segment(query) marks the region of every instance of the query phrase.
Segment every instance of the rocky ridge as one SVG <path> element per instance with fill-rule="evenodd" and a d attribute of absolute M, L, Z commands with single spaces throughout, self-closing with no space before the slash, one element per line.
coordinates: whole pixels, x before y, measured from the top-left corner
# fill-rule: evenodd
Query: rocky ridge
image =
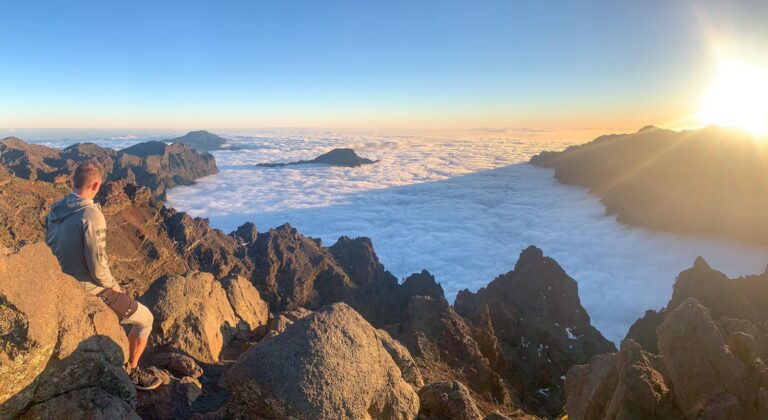
<path fill-rule="evenodd" d="M 763 158 L 768 152 L 768 143 L 757 140 L 748 133 L 714 126 L 678 132 L 649 126 L 635 133 L 603 136 L 583 145 L 572 146 L 561 152 L 543 152 L 530 159 L 531 164 L 554 169 L 556 178 L 563 183 L 582 186 L 599 196 L 608 214 L 615 214 L 618 221 L 626 224 L 686 234 L 719 235 L 753 243 L 768 244 L 768 184 L 765 180 L 768 173 Z"/>
<path fill-rule="evenodd" d="M 167 189 L 179 185 L 189 185 L 197 178 L 218 173 L 214 157 L 207 153 L 199 153 L 180 143 L 169 144 L 155 141 L 143 142 L 119 151 L 108 148 L 104 148 L 92 143 L 75 144 L 60 150 L 38 145 L 29 144 L 15 137 L 9 137 L 0 141 L 0 165 L 18 177 L 30 180 L 66 184 L 75 166 L 83 161 L 92 160 L 98 161 L 105 169 L 107 181 L 124 179 L 149 189 L 153 196 L 163 199 Z"/>
<path fill-rule="evenodd" d="M 589 364 L 575 366 L 569 370 L 566 379 L 566 407 L 570 419 L 628 418 L 713 418 L 759 419 L 768 417 L 768 368 L 764 362 L 768 356 L 768 332 L 764 304 L 768 289 L 767 274 L 731 279 L 713 269 L 699 256 L 692 268 L 679 274 L 669 305 L 659 312 L 650 311 L 632 326 L 618 353 L 608 353 L 593 357 Z"/>

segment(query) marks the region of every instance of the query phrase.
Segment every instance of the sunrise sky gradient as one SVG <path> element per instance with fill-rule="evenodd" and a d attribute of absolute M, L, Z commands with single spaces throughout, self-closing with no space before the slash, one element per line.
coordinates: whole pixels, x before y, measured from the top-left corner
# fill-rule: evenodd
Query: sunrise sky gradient
<path fill-rule="evenodd" d="M 154 129 L 208 129 L 274 127 L 315 127 L 392 130 L 405 129 L 509 129 L 514 133 L 535 132 L 586 140 L 601 131 L 633 131 L 647 123 L 683 129 L 702 123 L 691 119 L 723 56 L 768 57 L 768 1 L 655 1 L 531 2 L 491 1 L 208 1 L 85 1 L 77 2 L 0 0 L 3 33 L 0 38 L 0 129 L 45 128 Z"/>

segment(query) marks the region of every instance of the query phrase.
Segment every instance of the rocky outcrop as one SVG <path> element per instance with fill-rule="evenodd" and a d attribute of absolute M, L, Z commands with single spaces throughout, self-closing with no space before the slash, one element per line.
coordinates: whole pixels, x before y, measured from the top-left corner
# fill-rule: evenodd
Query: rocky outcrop
<path fill-rule="evenodd" d="M 11 137 L 0 141 L 0 165 L 9 170 L 18 177 L 36 181 L 66 183 L 76 165 L 86 160 L 97 160 L 105 168 L 107 180 L 126 179 L 141 186 L 148 187 L 154 197 L 164 198 L 167 189 L 179 185 L 189 185 L 197 178 L 218 173 L 214 157 L 207 153 L 198 153 L 186 146 L 178 143 L 169 145 L 161 142 L 152 141 L 141 143 L 119 151 L 101 147 L 92 143 L 76 144 L 61 150 L 26 143 L 20 139 Z"/>
<path fill-rule="evenodd" d="M 255 334 L 262 337 L 266 332 L 266 328 L 269 318 L 269 309 L 267 303 L 261 299 L 259 292 L 250 281 L 240 276 L 231 276 L 220 281 L 235 315 L 238 319 L 237 328 L 248 335 Z"/>
<path fill-rule="evenodd" d="M 166 141 L 172 143 L 183 143 L 198 151 L 212 151 L 221 149 L 226 142 L 226 139 L 204 130 L 199 130 L 197 131 L 192 131 L 183 136 L 174 138 Z"/>
<path fill-rule="evenodd" d="M 768 244 L 768 184 L 764 180 L 768 174 L 763 158 L 768 152 L 768 143 L 755 140 L 751 135 L 738 131 L 711 126 L 698 130 L 674 131 L 648 127 L 634 134 L 602 136 L 587 144 L 571 147 L 561 152 L 545 152 L 533 157 L 531 163 L 539 166 L 555 168 L 555 176 L 560 182 L 587 187 L 601 198 L 608 214 L 616 214 L 618 221 L 627 224 L 688 234 L 721 235 L 741 240 L 763 244 Z"/>
<path fill-rule="evenodd" d="M 466 387 L 461 383 L 457 381 L 443 381 L 432 383 L 419 390 L 420 410 L 419 414 L 427 419 L 481 420 L 483 417 L 471 397 Z"/>
<path fill-rule="evenodd" d="M 55 258 L 44 243 L 35 243 L 22 247 L 18 252 L 8 255 L 0 254 L 0 379 L 0 418 L 12 418 L 18 416 L 29 418 L 139 418 L 135 413 L 136 393 L 123 368 L 128 343 L 115 315 L 95 297 L 85 294 L 74 279 L 62 273 Z"/>
<path fill-rule="evenodd" d="M 629 339 L 622 343 L 620 352 L 595 356 L 589 365 L 578 365 L 569 370 L 566 381 L 566 393 L 568 397 L 566 407 L 569 417 L 573 419 L 635 418 L 680 419 L 684 417 L 675 404 L 674 397 L 662 358 L 643 351 L 637 343 Z"/>
<path fill-rule="evenodd" d="M 243 354 L 225 375 L 224 382 L 232 395 L 227 414 L 233 418 L 314 418 L 318 419 L 357 418 L 410 419 L 415 417 L 419 408 L 418 397 L 412 386 L 403 379 L 401 372 L 377 337 L 376 330 L 347 304 L 339 303 L 322 308 L 313 314 L 296 321 L 282 333 L 258 344 Z"/>
<path fill-rule="evenodd" d="M 677 278 L 673 288 L 673 294 L 665 309 L 658 312 L 654 311 L 648 311 L 645 316 L 634 323 L 631 327 L 626 338 L 638 341 L 646 351 L 658 353 L 658 346 L 656 340 L 656 329 L 665 320 L 669 313 L 689 298 L 694 298 L 708 309 L 713 319 L 719 319 L 724 317 L 747 320 L 753 322 L 763 322 L 768 320 L 768 306 L 764 304 L 768 301 L 768 272 L 758 275 L 750 275 L 735 279 L 730 279 L 724 274 L 711 268 L 703 258 L 698 257 L 691 268 L 680 273 Z"/>
<path fill-rule="evenodd" d="M 618 354 L 601 355 L 593 359 L 590 365 L 576 366 L 569 371 L 567 377 L 567 410 L 571 419 L 617 418 L 723 418 L 760 419 L 768 417 L 768 368 L 763 361 L 768 354 L 768 332 L 763 324 L 755 324 L 749 321 L 726 318 L 714 322 L 709 311 L 694 298 L 688 298 L 670 312 L 656 330 L 659 355 L 646 352 L 633 340 L 625 340 Z"/>
<path fill-rule="evenodd" d="M 274 310 L 283 311 L 301 308 L 316 309 L 323 305 L 338 302 L 346 302 L 360 313 L 370 322 L 377 327 L 398 322 L 400 313 L 408 297 L 407 289 L 399 284 L 396 278 L 381 265 L 369 239 L 341 237 L 332 247 L 324 248 L 312 239 L 300 234 L 289 225 L 284 225 L 258 235 L 255 244 L 248 246 L 248 255 L 253 257 L 255 267 L 253 277 L 254 282 Z M 434 286 L 430 291 L 434 294 Z"/>
<path fill-rule="evenodd" d="M 156 282 L 143 298 L 155 316 L 155 327 L 150 338 L 150 344 L 156 349 L 169 349 L 183 353 L 201 362 L 212 363 L 218 362 L 225 345 L 241 330 L 249 331 L 264 326 L 262 313 L 245 313 L 246 320 L 238 316 L 229 300 L 228 292 L 210 273 L 193 273 L 186 276 L 175 276 Z M 256 290 L 246 286 L 236 279 L 226 283 L 227 288 L 242 314 L 250 308 L 260 309 L 265 306 L 258 296 Z"/>
<path fill-rule="evenodd" d="M 459 292 L 454 306 L 457 312 L 477 325 L 489 325 L 498 341 L 506 368 L 501 371 L 503 378 L 519 387 L 520 398 L 532 408 L 540 406 L 539 413 L 553 416 L 559 414 L 564 402 L 563 377 L 568 369 L 575 364 L 586 363 L 593 355 L 615 351 L 614 345 L 603 337 L 591 324 L 586 310 L 581 306 L 576 282 L 552 259 L 544 256 L 540 248 L 530 247 L 522 251 L 514 270 L 497 278 L 476 293 L 472 293 L 466 290 Z"/>
<path fill-rule="evenodd" d="M 280 167 L 292 165 L 315 164 L 323 164 L 331 166 L 354 167 L 376 163 L 377 161 L 372 160 L 358 156 L 354 150 L 349 148 L 336 148 L 311 160 L 303 160 L 287 163 L 265 163 L 257 164 L 257 166 L 264 167 Z"/>
<path fill-rule="evenodd" d="M 393 333 L 395 338 L 406 346 L 416 361 L 427 383 L 458 379 L 469 387 L 474 394 L 473 398 L 491 405 L 500 405 L 508 408 L 512 406 L 508 389 L 496 369 L 504 366 L 497 348 L 489 349 L 491 353 L 487 357 L 478 341 L 481 333 L 453 310 L 444 298 L 413 297 L 403 314 L 402 322 Z"/>

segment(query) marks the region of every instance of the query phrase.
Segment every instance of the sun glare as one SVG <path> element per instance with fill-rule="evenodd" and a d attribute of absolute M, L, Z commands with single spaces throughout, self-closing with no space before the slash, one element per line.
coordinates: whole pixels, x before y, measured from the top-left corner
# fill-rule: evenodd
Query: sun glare
<path fill-rule="evenodd" d="M 749 65 L 738 61 L 726 61 L 721 64 L 718 75 L 710 90 L 702 100 L 700 105 L 699 118 L 707 124 L 716 124 L 721 126 L 738 128 L 749 132 L 756 136 L 763 138 L 768 138 L 768 70 Z"/>

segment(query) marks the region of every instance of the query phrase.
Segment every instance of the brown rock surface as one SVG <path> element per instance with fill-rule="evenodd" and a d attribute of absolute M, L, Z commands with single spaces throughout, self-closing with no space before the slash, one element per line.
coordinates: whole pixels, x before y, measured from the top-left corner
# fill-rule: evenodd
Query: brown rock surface
<path fill-rule="evenodd" d="M 0 257 L 0 368 L 0 417 L 5 418 L 21 415 L 30 418 L 74 417 L 133 418 L 136 394 L 122 366 L 127 353 L 127 339 L 114 314 L 96 298 L 85 294 L 74 279 L 62 273 L 55 258 L 44 243 L 35 243 L 23 247 L 16 253 Z"/>
<path fill-rule="evenodd" d="M 267 303 L 262 300 L 259 293 L 250 281 L 240 276 L 229 276 L 221 281 L 228 300 L 234 312 L 235 316 L 239 318 L 238 328 L 248 333 L 255 333 L 260 337 L 266 332 L 266 328 L 269 318 L 269 309 Z"/>
<path fill-rule="evenodd" d="M 202 362 L 213 363 L 218 361 L 225 344 L 236 334 L 239 319 L 235 314 L 220 283 L 209 273 L 196 272 L 185 276 L 175 276 L 156 282 L 144 297 L 144 301 L 154 314 L 155 324 L 150 340 L 152 346 L 159 349 L 166 348 L 176 350 Z"/>
<path fill-rule="evenodd" d="M 451 419 L 458 420 L 479 420 L 483 418 L 466 387 L 458 381 L 442 381 L 428 384 L 419 391 L 420 409 L 419 414 L 426 419 L 433 420 Z"/>
<path fill-rule="evenodd" d="M 243 354 L 225 375 L 224 382 L 232 394 L 228 414 L 234 418 L 314 418 L 319 419 L 358 418 L 411 419 L 416 416 L 419 406 L 418 398 L 412 386 L 404 380 L 400 370 L 382 345 L 374 328 L 350 307 L 342 302 L 324 307 L 312 314 L 296 321 L 282 333 L 258 344 Z"/>

